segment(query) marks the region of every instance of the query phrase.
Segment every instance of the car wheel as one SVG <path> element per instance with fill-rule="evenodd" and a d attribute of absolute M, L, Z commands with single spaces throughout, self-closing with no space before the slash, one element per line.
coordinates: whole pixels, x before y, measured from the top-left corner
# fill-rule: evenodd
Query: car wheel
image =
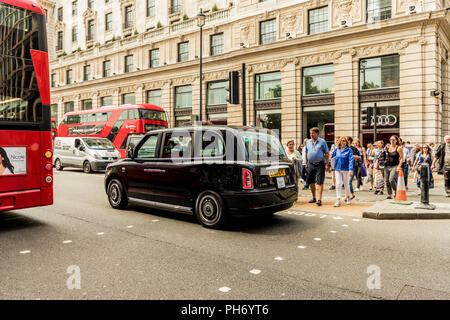
<path fill-rule="evenodd" d="M 195 206 L 195 214 L 198 220 L 203 226 L 211 228 L 217 228 L 225 225 L 228 219 L 228 215 L 224 206 L 222 199 L 219 194 L 213 191 L 207 191 L 201 192 L 197 198 Z"/>
<path fill-rule="evenodd" d="M 55 167 L 57 171 L 62 171 L 63 169 L 63 167 L 60 160 L 58 159 L 56 159 L 55 163 Z"/>
<path fill-rule="evenodd" d="M 92 171 L 91 165 L 90 165 L 89 161 L 85 161 L 83 164 L 83 169 L 84 173 L 91 173 Z"/>
<path fill-rule="evenodd" d="M 122 184 L 119 180 L 115 179 L 114 179 L 109 182 L 107 190 L 108 199 L 111 206 L 116 209 L 125 209 L 128 204 L 128 200 Z"/>

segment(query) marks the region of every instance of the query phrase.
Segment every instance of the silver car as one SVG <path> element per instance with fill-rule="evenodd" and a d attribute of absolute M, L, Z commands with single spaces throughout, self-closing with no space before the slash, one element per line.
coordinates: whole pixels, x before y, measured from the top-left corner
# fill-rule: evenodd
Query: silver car
<path fill-rule="evenodd" d="M 119 151 L 115 147 L 108 138 L 74 137 L 56 137 L 54 143 L 54 155 L 53 159 L 55 167 L 59 171 L 66 167 L 82 168 L 85 173 L 89 173 L 95 171 L 105 170 L 108 164 L 115 162 L 121 158 Z"/>

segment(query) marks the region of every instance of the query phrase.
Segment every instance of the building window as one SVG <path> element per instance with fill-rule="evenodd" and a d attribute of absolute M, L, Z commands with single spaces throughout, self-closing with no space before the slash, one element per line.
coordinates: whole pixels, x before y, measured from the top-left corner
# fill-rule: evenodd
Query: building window
<path fill-rule="evenodd" d="M 225 88 L 227 84 L 227 81 L 219 81 L 215 82 L 209 82 L 207 85 L 207 105 L 209 106 L 216 105 L 220 105 L 227 104 L 226 98 L 227 94 L 227 92 Z"/>
<path fill-rule="evenodd" d="M 124 27 L 125 29 L 130 28 L 131 28 L 133 23 L 132 14 L 132 5 L 125 7 L 125 16 Z"/>
<path fill-rule="evenodd" d="M 147 17 L 150 17 L 155 16 L 155 0 L 147 0 Z"/>
<path fill-rule="evenodd" d="M 261 100 L 276 99 L 281 98 L 281 72 L 271 72 L 273 73 L 258 74 L 255 78 L 255 86 L 256 100 Z"/>
<path fill-rule="evenodd" d="M 70 69 L 66 71 L 66 84 L 72 84 L 72 82 L 73 78 L 72 80 L 73 73 L 72 69 Z"/>
<path fill-rule="evenodd" d="M 391 55 L 387 56 L 360 60 L 360 90 L 367 90 L 387 88 L 398 87 L 399 85 L 399 55 Z"/>
<path fill-rule="evenodd" d="M 83 81 L 88 81 L 90 78 L 91 69 L 90 65 L 87 65 L 83 67 Z"/>
<path fill-rule="evenodd" d="M 161 106 L 162 104 L 162 90 L 160 89 L 156 89 L 158 90 L 151 90 L 147 91 L 146 97 L 146 101 L 148 104 L 152 104 L 157 106 Z"/>
<path fill-rule="evenodd" d="M 58 124 L 58 104 L 51 104 L 51 117 L 55 119 Z"/>
<path fill-rule="evenodd" d="M 113 30 L 112 29 L 112 12 L 105 14 L 105 31 Z"/>
<path fill-rule="evenodd" d="M 171 14 L 177 13 L 181 12 L 181 0 L 171 0 L 170 13 Z"/>
<path fill-rule="evenodd" d="M 181 62 L 188 61 L 189 57 L 189 42 L 178 43 L 178 62 Z"/>
<path fill-rule="evenodd" d="M 322 94 L 329 94 L 334 93 L 334 64 L 325 65 L 303 68 L 303 96 Z"/>
<path fill-rule="evenodd" d="M 266 129 L 274 130 L 274 131 L 281 139 L 281 109 L 274 109 L 272 110 L 257 110 L 256 113 L 256 119 L 257 127 L 268 128 Z"/>
<path fill-rule="evenodd" d="M 260 44 L 266 44 L 271 43 L 276 41 L 276 19 L 260 22 Z"/>
<path fill-rule="evenodd" d="M 159 49 L 152 49 L 154 50 L 150 50 L 150 55 L 149 53 L 150 59 L 149 67 L 151 68 L 158 67 L 159 65 Z"/>
<path fill-rule="evenodd" d="M 72 16 L 78 15 L 77 14 L 77 1 L 73 1 L 72 4 Z"/>
<path fill-rule="evenodd" d="M 51 75 L 51 87 L 55 87 L 56 85 L 56 74 L 54 73 L 52 74 Z"/>
<path fill-rule="evenodd" d="M 111 75 L 111 61 L 109 60 L 103 62 L 103 77 L 107 77 Z"/>
<path fill-rule="evenodd" d="M 82 110 L 88 110 L 92 109 L 92 100 L 90 99 L 86 99 L 88 100 L 82 100 Z"/>
<path fill-rule="evenodd" d="M 87 7 L 91 9 L 93 8 L 94 4 L 94 0 L 87 0 Z"/>
<path fill-rule="evenodd" d="M 327 6 L 325 7 L 309 10 L 309 34 L 312 35 L 312 34 L 316 34 L 328 31 L 328 8 Z"/>
<path fill-rule="evenodd" d="M 135 104 L 135 93 L 126 93 L 128 94 L 123 94 L 122 97 L 122 103 L 125 104 Z"/>
<path fill-rule="evenodd" d="M 124 72 L 126 73 L 134 71 L 133 70 L 133 55 L 127 55 L 129 56 L 125 56 L 125 68 Z"/>
<path fill-rule="evenodd" d="M 72 101 L 70 102 L 66 102 L 64 106 L 64 111 L 65 113 L 74 111 L 74 102 Z"/>
<path fill-rule="evenodd" d="M 391 0 L 367 0 L 367 19 L 368 23 L 372 23 L 372 22 L 385 20 L 391 18 L 391 13 L 392 7 Z"/>
<path fill-rule="evenodd" d="M 59 51 L 59 50 L 63 50 L 63 31 L 58 31 L 57 40 L 57 45 L 56 50 Z"/>
<path fill-rule="evenodd" d="M 310 133 L 309 129 L 315 127 L 319 127 L 319 137 L 325 140 L 329 147 L 334 143 L 334 129 L 335 115 L 334 106 L 323 106 L 305 107 L 303 110 L 303 116 L 302 114 L 303 122 L 303 139 L 310 138 Z"/>
<path fill-rule="evenodd" d="M 87 38 L 88 42 L 89 40 L 93 40 L 94 32 L 93 34 L 94 28 L 94 20 L 89 20 L 88 23 Z"/>
<path fill-rule="evenodd" d="M 213 56 L 218 55 L 223 53 L 223 33 L 215 35 L 213 35 L 211 37 L 211 56 Z"/>
<path fill-rule="evenodd" d="M 74 26 L 72 28 L 72 42 L 76 42 L 77 40 L 77 28 L 78 27 Z"/>
<path fill-rule="evenodd" d="M 112 96 L 106 96 L 101 98 L 101 106 L 111 106 L 112 104 Z"/>
<path fill-rule="evenodd" d="M 58 21 L 62 22 L 63 20 L 63 7 L 59 7 L 57 12 L 58 20 Z"/>
<path fill-rule="evenodd" d="M 191 108 L 192 106 L 192 89 L 191 85 L 188 85 L 184 86 L 180 86 L 175 88 L 175 108 Z"/>

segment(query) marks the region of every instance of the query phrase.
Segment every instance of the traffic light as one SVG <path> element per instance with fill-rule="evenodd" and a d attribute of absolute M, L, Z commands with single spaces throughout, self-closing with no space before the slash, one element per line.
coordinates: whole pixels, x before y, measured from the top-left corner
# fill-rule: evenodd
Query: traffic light
<path fill-rule="evenodd" d="M 367 107 L 366 109 L 362 109 L 361 112 L 361 122 L 362 124 L 366 124 L 367 126 L 371 126 L 372 119 L 373 115 L 373 107 Z"/>
<path fill-rule="evenodd" d="M 239 71 L 231 71 L 227 80 L 228 80 L 225 88 L 227 92 L 226 101 L 231 104 L 239 104 Z"/>

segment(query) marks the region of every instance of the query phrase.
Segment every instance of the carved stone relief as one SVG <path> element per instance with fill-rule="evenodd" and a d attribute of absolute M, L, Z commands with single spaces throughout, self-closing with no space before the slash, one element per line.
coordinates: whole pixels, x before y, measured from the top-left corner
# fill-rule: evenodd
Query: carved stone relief
<path fill-rule="evenodd" d="M 333 26 L 340 26 L 342 21 L 345 21 L 347 26 L 351 26 L 355 22 L 361 21 L 361 0 L 338 0 L 333 2 Z"/>
<path fill-rule="evenodd" d="M 253 44 L 255 41 L 255 25 L 252 23 L 249 23 L 241 25 L 240 32 L 240 42 L 248 46 L 249 44 Z"/>
<path fill-rule="evenodd" d="M 302 23 L 303 17 L 303 10 L 299 10 L 294 12 L 281 15 L 280 19 L 281 27 L 281 31 L 280 38 L 283 38 L 288 32 L 292 36 L 303 33 L 303 27 Z"/>

